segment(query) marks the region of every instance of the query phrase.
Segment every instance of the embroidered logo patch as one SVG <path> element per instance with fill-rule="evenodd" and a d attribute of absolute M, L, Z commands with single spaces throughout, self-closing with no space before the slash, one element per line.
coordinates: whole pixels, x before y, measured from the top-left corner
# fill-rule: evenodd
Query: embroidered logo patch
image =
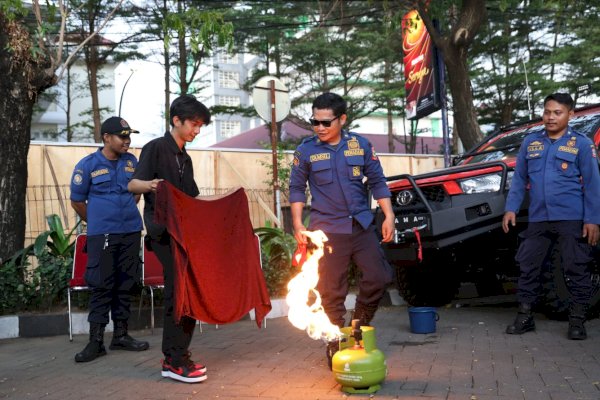
<path fill-rule="evenodd" d="M 568 167 L 568 163 L 564 162 L 561 164 L 561 166 L 562 170 L 566 170 Z"/>
<path fill-rule="evenodd" d="M 360 146 L 357 139 L 356 138 L 352 138 L 352 139 L 348 141 L 347 146 L 348 144 L 348 149 L 359 149 L 360 147 Z"/>
<path fill-rule="evenodd" d="M 543 144 L 535 145 L 532 143 L 527 147 L 527 151 L 530 152 L 541 152 L 544 150 L 544 146 Z M 539 143 L 538 141 L 537 143 Z"/>
<path fill-rule="evenodd" d="M 356 166 L 354 166 L 353 169 L 353 176 L 360 176 L 361 174 L 360 167 Z"/>
<path fill-rule="evenodd" d="M 73 183 L 76 185 L 81 185 L 83 179 L 81 174 L 78 173 L 73 176 Z"/>

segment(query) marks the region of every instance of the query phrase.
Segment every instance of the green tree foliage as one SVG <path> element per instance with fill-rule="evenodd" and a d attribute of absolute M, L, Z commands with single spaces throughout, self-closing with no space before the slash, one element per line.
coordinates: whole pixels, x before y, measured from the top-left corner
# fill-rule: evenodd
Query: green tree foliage
<path fill-rule="evenodd" d="M 595 1 L 583 3 L 560 0 L 556 1 L 531 0 L 526 1 L 506 0 L 502 2 L 488 2 L 489 20 L 472 50 L 471 74 L 473 81 L 475 100 L 479 113 L 479 123 L 500 126 L 518 120 L 540 115 L 543 97 L 555 91 L 566 91 L 576 96 L 578 86 L 597 80 L 600 73 L 597 61 L 600 57 L 600 48 L 596 39 L 600 29 L 594 21 L 598 14 L 600 2 Z M 527 82 L 529 86 L 531 96 L 528 101 Z"/>
<path fill-rule="evenodd" d="M 143 57 L 137 50 L 137 45 L 130 41 L 139 33 L 133 32 L 120 38 L 118 43 L 100 35 L 96 35 L 84 45 L 82 51 L 87 73 L 87 84 L 91 100 L 91 107 L 90 112 L 95 142 L 102 142 L 100 129 L 102 121 L 109 115 L 101 115 L 103 111 L 108 114 L 112 111 L 100 104 L 99 93 L 103 88 L 99 83 L 102 76 L 103 67 L 110 62 L 118 62 Z M 91 33 L 96 31 L 106 18 L 110 11 L 116 8 L 119 4 L 119 0 L 69 0 L 70 13 L 67 22 L 67 31 L 66 40 L 77 45 L 83 42 Z M 120 6 L 114 14 L 115 19 L 127 20 L 132 14 L 132 8 L 128 6 Z"/>
<path fill-rule="evenodd" d="M 177 94 L 194 94 L 200 91 L 203 87 L 198 75 L 199 69 L 202 64 L 216 47 L 230 49 L 233 43 L 233 23 L 224 20 L 223 12 L 234 4 L 230 2 L 193 2 L 181 0 L 153 0 L 152 7 L 138 10 L 138 16 L 146 24 L 142 30 L 145 40 L 153 40 L 157 39 L 162 43 L 161 50 L 165 73 L 164 77 L 165 87 L 164 113 L 165 117 L 165 129 L 170 130 L 168 113 L 171 101 L 170 96 L 172 92 L 169 84 L 173 78 L 178 84 Z"/>

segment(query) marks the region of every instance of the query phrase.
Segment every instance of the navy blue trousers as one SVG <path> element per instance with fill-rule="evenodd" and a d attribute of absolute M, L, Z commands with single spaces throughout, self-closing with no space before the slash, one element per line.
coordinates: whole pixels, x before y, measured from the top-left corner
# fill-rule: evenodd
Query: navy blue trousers
<path fill-rule="evenodd" d="M 530 222 L 526 230 L 519 234 L 523 240 L 517 252 L 515 259 L 520 267 L 520 276 L 518 282 L 517 298 L 520 303 L 534 304 L 541 291 L 541 279 L 542 268 L 546 262 L 550 261 L 550 256 L 554 245 L 558 246 L 560 254 L 562 270 L 566 279 L 572 303 L 588 305 L 592 288 L 590 276 L 589 263 L 592 259 L 591 253 L 592 248 L 582 236 L 583 221 L 553 221 L 551 222 Z"/>
<path fill-rule="evenodd" d="M 89 306 L 90 310 L 88 317 L 89 322 L 104 324 L 109 322 L 109 310 L 113 320 L 128 320 L 130 315 L 131 290 L 140 278 L 140 248 L 141 232 L 135 232 L 124 234 L 96 235 L 88 236 L 87 243 L 88 262 L 85 277 L 87 284 L 92 288 Z"/>
<path fill-rule="evenodd" d="M 387 286 L 392 280 L 392 270 L 385 257 L 377 236 L 374 225 L 369 226 L 365 231 L 360 225 L 354 224 L 352 234 L 344 234 L 326 233 L 328 240 L 325 244 L 325 252 L 319 264 L 319 280 L 317 287 L 322 299 L 322 305 L 331 322 L 341 327 L 344 326 L 346 309 L 344 302 L 349 289 L 348 278 L 348 269 L 351 259 L 356 264 L 361 273 L 357 302 L 369 306 L 377 306 L 384 294 Z"/>

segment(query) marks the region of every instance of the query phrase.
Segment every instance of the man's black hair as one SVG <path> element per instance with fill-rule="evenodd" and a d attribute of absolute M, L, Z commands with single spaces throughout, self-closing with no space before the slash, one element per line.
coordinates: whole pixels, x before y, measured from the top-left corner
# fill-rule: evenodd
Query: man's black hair
<path fill-rule="evenodd" d="M 544 101 L 544 107 L 548 101 L 555 101 L 561 104 L 567 106 L 568 110 L 573 110 L 574 108 L 574 101 L 572 97 L 567 93 L 554 93 L 547 96 Z"/>
<path fill-rule="evenodd" d="M 170 110 L 170 125 L 174 127 L 173 118 L 177 116 L 183 124 L 187 120 L 195 120 L 200 119 L 203 121 L 203 125 L 208 125 L 211 121 L 211 115 L 209 110 L 204 104 L 200 102 L 192 95 L 186 94 L 177 98 L 171 103 Z"/>
<path fill-rule="evenodd" d="M 316 109 L 320 110 L 325 109 L 331 109 L 335 117 L 339 117 L 347 112 L 347 104 L 345 100 L 340 96 L 336 94 L 331 92 L 327 92 L 320 95 L 313 101 L 312 108 L 313 110 Z"/>

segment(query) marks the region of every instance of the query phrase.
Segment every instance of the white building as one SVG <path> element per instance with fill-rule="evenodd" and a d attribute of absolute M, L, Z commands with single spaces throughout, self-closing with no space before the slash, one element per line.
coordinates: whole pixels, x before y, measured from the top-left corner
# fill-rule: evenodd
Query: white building
<path fill-rule="evenodd" d="M 229 54 L 223 51 L 215 53 L 200 69 L 200 79 L 202 89 L 197 96 L 207 107 L 216 106 L 251 106 L 251 95 L 241 87 L 248 79 L 258 61 L 257 57 L 240 54 Z M 201 132 L 189 146 L 193 147 L 206 147 L 249 130 L 264 123 L 259 117 L 245 117 L 239 114 L 217 114 L 212 116 L 212 123 L 208 126 L 202 128 Z"/>
<path fill-rule="evenodd" d="M 84 124 L 93 125 L 92 117 L 89 113 L 91 109 L 91 99 L 87 77 L 87 70 L 84 61 L 76 61 L 55 87 L 49 88 L 45 95 L 41 96 L 35 108 L 32 119 L 31 134 L 32 140 L 55 141 L 67 141 L 67 112 L 70 116 L 70 125 L 73 129 L 72 142 L 93 142 L 93 128 L 82 126 Z M 98 94 L 101 107 L 110 109 L 109 113 L 103 113 L 101 120 L 116 113 L 115 101 L 115 69 L 118 64 L 108 63 L 103 66 L 99 75 L 98 86 L 102 88 Z M 69 91 L 71 100 L 70 110 L 68 106 Z"/>

